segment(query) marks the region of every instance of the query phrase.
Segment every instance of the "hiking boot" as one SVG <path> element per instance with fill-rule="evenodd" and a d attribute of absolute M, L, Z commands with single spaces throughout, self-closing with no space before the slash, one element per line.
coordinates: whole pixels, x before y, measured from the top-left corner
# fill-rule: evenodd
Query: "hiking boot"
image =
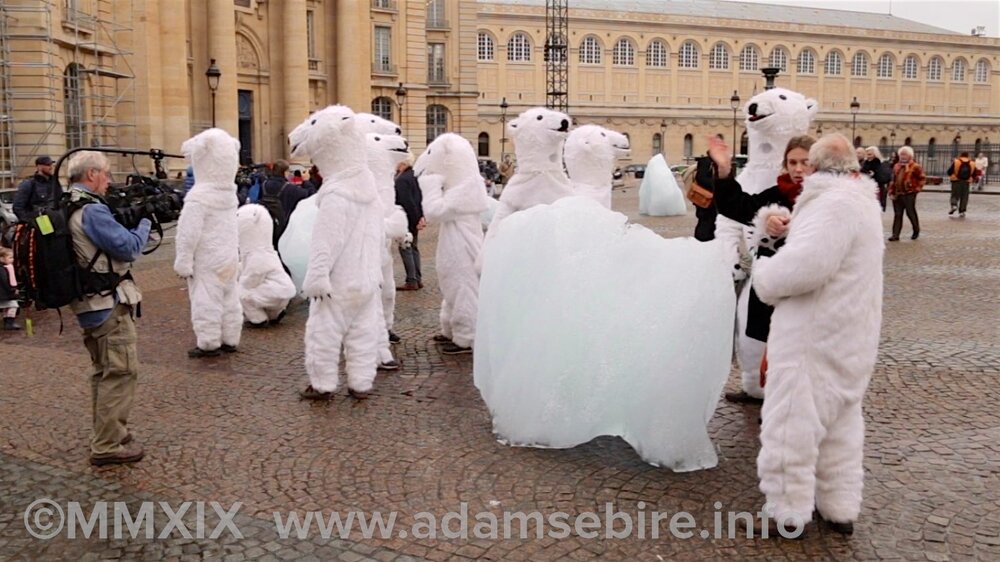
<path fill-rule="evenodd" d="M 462 347 L 452 342 L 446 342 L 441 347 L 441 353 L 447 355 L 473 354 L 473 347 Z"/>
<path fill-rule="evenodd" d="M 381 362 L 377 367 L 377 371 L 396 371 L 400 369 L 399 363 L 394 360 L 389 360 L 391 361 Z"/>
<path fill-rule="evenodd" d="M 388 332 L 388 341 L 393 344 L 397 344 L 401 342 L 401 338 L 396 334 L 390 330 Z"/>
<path fill-rule="evenodd" d="M 236 346 L 231 345 L 227 344 L 223 344 L 220 348 L 221 351 L 228 354 L 235 353 L 238 351 Z"/>
<path fill-rule="evenodd" d="M 202 358 L 206 358 L 217 357 L 222 354 L 222 349 L 218 348 L 211 350 L 204 350 L 198 347 L 188 350 L 188 357 L 197 359 Z"/>
<path fill-rule="evenodd" d="M 299 392 L 300 398 L 308 400 L 329 400 L 333 397 L 333 392 L 321 392 L 315 389 L 310 385 L 304 390 Z"/>
<path fill-rule="evenodd" d="M 724 396 L 725 400 L 734 403 L 740 403 L 762 405 L 764 400 L 753 396 L 743 391 L 738 392 L 727 392 Z"/>
<path fill-rule="evenodd" d="M 103 466 L 107 465 L 132 463 L 140 461 L 144 456 L 144 450 L 137 444 L 132 443 L 123 447 L 118 453 L 107 455 L 97 456 L 91 455 L 90 459 L 90 463 L 95 466 Z"/>
<path fill-rule="evenodd" d="M 4 318 L 3 326 L 3 330 L 8 331 L 12 331 L 21 330 L 22 326 L 16 323 L 14 318 Z"/>
<path fill-rule="evenodd" d="M 435 343 L 439 344 L 452 343 L 450 338 L 446 336 L 439 334 L 435 335 L 432 339 Z"/>
<path fill-rule="evenodd" d="M 349 395 L 357 400 L 361 401 L 362 400 L 366 400 L 370 395 L 370 391 L 358 391 L 349 388 Z"/>

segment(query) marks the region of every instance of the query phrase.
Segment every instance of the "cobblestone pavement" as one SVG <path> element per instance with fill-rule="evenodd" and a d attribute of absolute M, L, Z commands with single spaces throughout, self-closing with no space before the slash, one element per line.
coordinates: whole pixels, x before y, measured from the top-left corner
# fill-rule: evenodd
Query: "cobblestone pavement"
<path fill-rule="evenodd" d="M 327 405 L 299 402 L 295 392 L 304 386 L 302 339 L 306 308 L 297 304 L 279 329 L 245 332 L 239 354 L 200 362 L 185 358 L 192 343 L 184 286 L 171 272 L 172 248 L 168 245 L 139 264 L 137 276 L 146 298 L 139 326 L 142 373 L 131 428 L 148 453 L 145 461 L 128 467 L 93 468 L 87 463 L 89 406 L 85 354 L 74 320 L 68 316 L 62 337 L 54 313 L 34 313 L 37 335 L 0 334 L 0 559 L 335 559 L 648 560 L 737 558 L 756 559 L 1000 559 L 1000 416 L 998 311 L 1000 307 L 1000 197 L 973 193 L 966 220 L 947 218 L 947 195 L 927 192 L 918 201 L 923 227 L 920 239 L 889 244 L 886 255 L 885 312 L 880 358 L 867 399 L 866 486 L 863 512 L 852 539 L 815 529 L 803 541 L 689 538 L 432 540 L 394 532 L 385 538 L 339 540 L 279 538 L 272 512 L 340 511 L 397 512 L 397 528 L 409 528 L 427 511 L 440 517 L 467 504 L 469 513 L 510 511 L 603 512 L 606 501 L 630 514 L 687 511 L 696 519 L 696 530 L 710 528 L 716 511 L 757 511 L 762 501 L 756 481 L 757 409 L 721 402 L 709 428 L 721 455 L 716 469 L 680 474 L 646 465 L 622 440 L 604 437 L 567 451 L 508 448 L 493 440 L 489 416 L 471 380 L 471 358 L 441 356 L 430 340 L 436 331 L 438 299 L 433 262 L 435 231 L 422 237 L 426 289 L 399 295 L 396 330 L 404 341 L 395 348 L 403 367 L 399 374 L 380 374 L 373 397 L 359 404 L 342 394 Z M 85 514 L 99 502 L 164 501 L 176 509 L 184 501 L 243 503 L 235 521 L 244 537 L 197 538 L 175 529 L 164 539 L 70 539 L 65 531 L 51 541 L 32 538 L 24 527 L 25 508 L 39 498 L 79 502 Z M 615 206 L 665 237 L 690 234 L 694 217 L 639 218 L 636 189 L 615 192 Z M 156 512 L 156 532 L 166 526 L 164 514 Z M 191 512 L 183 519 L 194 529 Z"/>

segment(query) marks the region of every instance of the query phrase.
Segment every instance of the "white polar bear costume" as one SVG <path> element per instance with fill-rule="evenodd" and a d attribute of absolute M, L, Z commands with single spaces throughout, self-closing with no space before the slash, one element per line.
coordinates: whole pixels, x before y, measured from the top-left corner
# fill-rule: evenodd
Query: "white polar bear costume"
<path fill-rule="evenodd" d="M 784 246 L 774 257 L 760 257 L 753 269 L 753 285 L 761 300 L 775 306 L 769 335 L 767 392 L 762 411 L 761 446 L 757 464 L 761 490 L 767 497 L 766 511 L 773 519 L 809 522 L 814 506 L 825 520 L 837 523 L 855 522 L 861 507 L 863 481 L 864 423 L 861 406 L 877 357 L 882 306 L 884 245 L 879 205 L 872 194 L 876 187 L 873 180 L 820 172 L 805 179 L 802 193 L 797 199 Z"/>
<path fill-rule="evenodd" d="M 240 298 L 245 319 L 252 324 L 257 325 L 277 320 L 296 293 L 296 288 L 290 277 L 284 270 L 280 259 L 272 244 L 273 222 L 267 209 L 260 205 L 248 204 L 238 208 L 237 217 L 239 230 L 240 270 L 239 284 Z"/>
<path fill-rule="evenodd" d="M 293 157 L 311 159 L 325 180 L 315 197 L 318 210 L 313 232 L 308 267 L 303 285 L 303 295 L 311 300 L 305 335 L 305 364 L 312 389 L 321 393 L 334 392 L 338 385 L 338 367 L 342 345 L 345 351 L 348 388 L 354 393 L 368 393 L 376 375 L 376 349 L 381 312 L 379 294 L 381 281 L 380 250 L 384 240 L 382 210 L 374 180 L 365 162 L 365 138 L 357 129 L 353 112 L 347 107 L 335 105 L 316 112 L 289 134 Z"/>
<path fill-rule="evenodd" d="M 818 111 L 817 102 L 796 92 L 781 88 L 773 88 L 751 97 L 745 108 L 747 117 L 745 122 L 748 136 L 748 158 L 747 165 L 736 178 L 745 194 L 757 194 L 775 185 L 783 165 L 783 155 L 789 139 L 808 133 L 812 119 Z M 760 385 L 760 366 L 765 348 L 765 343 L 746 336 L 746 329 L 749 288 L 749 282 L 740 293 L 737 306 L 737 355 L 740 367 L 743 391 L 756 398 L 764 398 L 764 392 Z M 740 259 L 740 245 L 748 247 L 751 243 L 752 229 L 719 214 L 716 223 L 715 238 L 720 241 L 738 278 L 743 275 L 736 269 Z"/>
<path fill-rule="evenodd" d="M 198 134 L 182 144 L 181 151 L 190 162 L 197 181 L 185 197 L 185 203 L 178 221 L 176 237 L 174 271 L 183 278 L 187 279 L 193 329 L 196 335 L 198 348 L 203 351 L 214 351 L 223 346 L 235 347 L 239 344 L 243 320 L 238 288 L 239 262 L 239 239 L 236 213 L 238 205 L 235 178 L 239 165 L 239 141 L 221 129 L 213 128 Z"/>
<path fill-rule="evenodd" d="M 441 224 L 436 254 L 436 266 L 443 299 L 440 314 L 441 333 L 459 347 L 468 348 L 473 346 L 477 321 L 479 276 L 475 266 L 484 240 L 480 215 L 489 205 L 479 172 L 476 155 L 468 141 L 457 134 L 447 133 L 439 136 L 430 144 L 414 165 L 414 171 L 418 176 L 422 194 L 422 208 L 429 223 Z"/>
<path fill-rule="evenodd" d="M 629 139 L 623 134 L 595 125 L 588 124 L 577 127 L 569 133 L 565 146 L 565 162 L 568 175 L 572 183 L 575 194 L 589 197 L 611 210 L 612 196 L 612 185 L 616 159 L 627 157 L 629 153 Z"/>
<path fill-rule="evenodd" d="M 407 217 L 403 209 L 395 204 L 395 186 L 394 177 L 397 164 L 409 156 L 408 142 L 401 136 L 377 133 L 367 133 L 366 138 L 367 164 L 375 180 L 384 218 L 385 242 L 382 247 L 381 258 L 382 286 L 381 295 L 384 328 L 379 335 L 379 347 L 378 356 L 380 364 L 387 364 L 394 360 L 391 352 L 388 333 L 394 325 L 395 289 L 394 264 L 391 249 L 393 244 L 409 237 Z"/>

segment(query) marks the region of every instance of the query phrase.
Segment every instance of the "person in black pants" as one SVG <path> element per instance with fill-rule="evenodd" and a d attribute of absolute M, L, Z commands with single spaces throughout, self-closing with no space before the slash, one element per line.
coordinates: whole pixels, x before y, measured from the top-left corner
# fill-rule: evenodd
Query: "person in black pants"
<path fill-rule="evenodd" d="M 924 188 L 926 180 L 925 174 L 922 168 L 914 159 L 913 149 L 907 145 L 898 150 L 899 162 L 893 167 L 893 176 L 889 189 L 889 196 L 893 202 L 894 218 L 891 237 L 887 240 L 893 242 L 898 241 L 902 228 L 904 211 L 911 224 L 912 232 L 911 239 L 916 240 L 919 236 L 920 231 L 919 220 L 915 206 L 917 194 Z"/>
<path fill-rule="evenodd" d="M 423 288 L 418 243 L 418 234 L 426 225 L 422 209 L 422 193 L 418 182 L 412 170 L 412 157 L 399 164 L 395 181 L 396 204 L 402 207 L 406 213 L 408 221 L 408 227 L 413 239 L 409 245 L 400 245 L 399 250 L 404 266 L 406 275 L 404 284 L 396 288 L 401 291 L 411 291 Z"/>

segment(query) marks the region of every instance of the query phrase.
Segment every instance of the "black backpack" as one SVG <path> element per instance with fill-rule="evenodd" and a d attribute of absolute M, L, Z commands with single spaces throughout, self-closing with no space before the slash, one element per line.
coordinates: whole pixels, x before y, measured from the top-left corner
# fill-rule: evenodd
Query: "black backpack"
<path fill-rule="evenodd" d="M 890 162 L 886 161 L 887 162 L 882 162 L 876 170 L 874 179 L 879 186 L 885 186 L 892 182 L 892 166 Z"/>
<path fill-rule="evenodd" d="M 271 216 L 276 226 L 283 224 L 285 214 L 280 199 L 281 194 L 290 183 L 286 182 L 276 192 L 272 193 L 268 189 L 270 182 L 265 181 L 261 188 L 260 199 L 260 204 L 266 208 Z"/>
<path fill-rule="evenodd" d="M 956 175 L 959 180 L 963 180 L 968 181 L 972 176 L 972 167 L 970 161 L 966 160 L 961 160 L 959 166 L 957 170 Z"/>
<path fill-rule="evenodd" d="M 38 310 L 57 308 L 67 305 L 88 295 L 101 294 L 110 294 L 117 286 L 121 276 L 113 272 L 99 273 L 93 271 L 94 264 L 105 253 L 98 251 L 86 268 L 77 264 L 69 223 L 70 217 L 85 206 L 97 201 L 85 197 L 73 202 L 67 193 L 58 203 L 30 221 L 16 224 L 14 238 L 14 251 L 15 273 L 27 299 L 34 302 Z"/>

